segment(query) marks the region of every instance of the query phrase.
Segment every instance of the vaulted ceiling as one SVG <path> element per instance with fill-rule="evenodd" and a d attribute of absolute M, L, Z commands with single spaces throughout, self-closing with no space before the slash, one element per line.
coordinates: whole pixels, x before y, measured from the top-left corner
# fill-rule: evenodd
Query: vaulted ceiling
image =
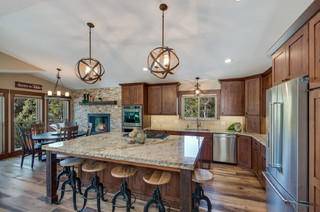
<path fill-rule="evenodd" d="M 234 0 L 171 0 L 166 2 L 157 0 L 27 0 L 1 0 L 0 15 L 0 51 L 36 66 L 46 71 L 32 74 L 55 82 L 56 67 L 63 69 L 62 78 L 64 86 L 75 89 L 119 86 L 118 83 L 135 82 L 147 82 L 152 83 L 178 81 L 183 82 L 195 82 L 194 78 L 198 76 L 205 81 L 211 81 L 221 78 L 227 78 L 240 77 L 263 72 L 271 66 L 271 58 L 265 53 L 285 31 L 312 2 L 312 0 L 242 0 L 238 2 Z M 176 74 L 164 80 L 157 79 L 148 72 L 143 71 L 149 53 L 152 49 L 161 45 L 161 12 L 158 6 L 163 2 L 167 4 L 169 8 L 165 13 L 165 45 L 175 49 L 180 59 L 180 67 Z M 80 81 L 75 75 L 74 68 L 78 60 L 88 56 L 88 31 L 87 22 L 93 22 L 96 26 L 92 31 L 92 56 L 102 63 L 106 71 L 102 81 L 93 85 L 88 85 Z M 234 61 L 229 64 L 223 63 L 226 57 L 231 57 Z"/>

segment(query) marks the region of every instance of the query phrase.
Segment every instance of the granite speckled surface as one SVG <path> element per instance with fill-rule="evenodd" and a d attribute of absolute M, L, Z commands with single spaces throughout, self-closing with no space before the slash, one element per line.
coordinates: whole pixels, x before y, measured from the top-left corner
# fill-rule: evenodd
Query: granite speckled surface
<path fill-rule="evenodd" d="M 263 145 L 266 146 L 266 134 L 251 133 L 242 131 L 243 132 L 238 132 L 227 130 L 212 129 L 206 130 L 201 130 L 201 128 L 198 130 L 179 129 L 161 129 L 151 128 L 147 128 L 143 130 L 148 130 L 171 131 L 189 132 L 195 132 L 212 133 L 223 133 L 232 134 L 249 136 L 255 139 Z"/>
<path fill-rule="evenodd" d="M 87 137 L 83 137 L 71 140 L 42 146 L 42 149 L 62 153 L 67 153 L 79 155 L 110 159 L 114 160 L 132 162 L 136 163 L 183 169 L 192 170 L 194 169 L 197 157 L 202 146 L 203 137 L 189 136 L 170 136 L 166 140 L 154 139 L 147 139 L 145 144 L 128 144 L 127 140 L 128 138 L 123 137 L 124 132 L 110 132 Z"/>

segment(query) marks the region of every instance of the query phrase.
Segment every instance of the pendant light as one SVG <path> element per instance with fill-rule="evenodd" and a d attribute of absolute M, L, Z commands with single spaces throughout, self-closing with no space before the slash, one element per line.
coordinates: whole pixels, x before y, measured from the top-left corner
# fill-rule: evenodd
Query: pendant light
<path fill-rule="evenodd" d="M 169 7 L 165 4 L 161 4 L 160 7 L 161 12 L 162 10 L 162 46 L 156 48 L 151 51 L 149 55 L 147 60 L 148 68 L 152 74 L 161 79 L 163 79 L 167 77 L 168 76 L 173 75 L 177 71 L 179 64 L 179 59 L 177 55 L 176 54 L 175 50 L 164 45 L 164 13 L 168 8 Z"/>
<path fill-rule="evenodd" d="M 89 22 L 87 24 L 89 28 L 89 57 L 87 58 L 83 58 L 77 62 L 75 71 L 78 78 L 88 84 L 93 84 L 99 81 L 101 81 L 101 79 L 105 72 L 104 68 L 101 63 L 97 60 L 91 57 L 91 29 L 94 28 L 94 24 L 93 24 Z"/>
<path fill-rule="evenodd" d="M 194 93 L 197 97 L 198 96 L 203 93 L 201 92 L 203 91 L 201 91 L 199 82 L 198 82 L 200 78 L 198 77 L 196 77 L 197 82 L 195 86 L 196 90 L 195 88 Z"/>
<path fill-rule="evenodd" d="M 65 92 L 63 96 L 62 93 L 60 90 L 57 90 L 58 85 L 60 80 L 61 84 L 61 86 L 64 87 L 62 83 L 62 82 L 61 78 L 60 73 L 62 70 L 58 68 L 57 69 L 58 72 L 56 76 L 57 78 L 57 80 L 55 86 L 54 91 L 49 90 L 47 93 L 48 94 L 44 97 L 47 99 L 54 98 L 71 99 L 70 94 L 69 92 Z"/>

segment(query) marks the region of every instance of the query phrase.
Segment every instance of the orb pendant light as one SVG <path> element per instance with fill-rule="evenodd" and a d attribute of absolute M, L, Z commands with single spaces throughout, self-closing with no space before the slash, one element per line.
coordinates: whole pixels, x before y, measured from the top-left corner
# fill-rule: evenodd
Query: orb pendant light
<path fill-rule="evenodd" d="M 166 11 L 168 7 L 165 3 L 160 5 L 160 9 L 162 12 L 162 46 L 156 48 L 151 51 L 149 55 L 147 60 L 148 68 L 152 74 L 161 79 L 163 79 L 167 77 L 168 76 L 173 75 L 177 71 L 179 64 L 179 59 L 177 55 L 176 54 L 175 50 L 164 45 L 164 11 Z"/>
<path fill-rule="evenodd" d="M 196 83 L 194 93 L 196 96 L 200 96 L 202 94 L 202 90 L 200 88 L 199 79 L 201 78 L 197 77 L 196 78 L 197 82 Z"/>
<path fill-rule="evenodd" d="M 92 84 L 96 83 L 96 82 L 100 81 L 105 72 L 104 68 L 101 63 L 97 60 L 91 57 L 91 29 L 95 27 L 94 26 L 93 24 L 88 22 L 87 24 L 89 27 L 89 57 L 87 58 L 83 58 L 77 62 L 75 71 L 78 78 L 85 82 L 85 83 Z"/>

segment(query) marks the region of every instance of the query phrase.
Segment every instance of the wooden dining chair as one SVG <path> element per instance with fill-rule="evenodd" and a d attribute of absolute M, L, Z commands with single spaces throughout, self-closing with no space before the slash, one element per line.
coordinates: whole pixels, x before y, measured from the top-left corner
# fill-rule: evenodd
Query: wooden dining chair
<path fill-rule="evenodd" d="M 78 126 L 67 126 L 69 127 L 65 127 L 61 128 L 60 139 L 60 141 L 63 141 L 77 138 L 78 136 Z"/>
<path fill-rule="evenodd" d="M 73 126 L 77 126 L 77 122 L 65 122 L 64 125 L 66 127 Z"/>
<path fill-rule="evenodd" d="M 89 123 L 88 126 L 87 132 L 87 136 L 91 136 L 92 133 L 93 123 Z"/>
<path fill-rule="evenodd" d="M 44 123 L 40 123 L 38 124 L 34 124 L 32 127 L 32 133 L 37 134 L 45 133 L 46 131 L 45 125 Z"/>
<path fill-rule="evenodd" d="M 32 132 L 31 128 L 27 127 L 28 128 L 22 127 L 18 127 L 18 130 L 21 144 L 22 148 L 22 154 L 21 163 L 21 167 L 23 167 L 24 157 L 30 155 L 32 155 L 32 159 L 31 168 L 33 168 L 34 164 L 34 160 L 35 154 L 40 153 L 44 151 L 41 149 L 41 145 L 36 143 L 32 140 Z M 39 157 L 40 154 L 38 154 Z"/>

